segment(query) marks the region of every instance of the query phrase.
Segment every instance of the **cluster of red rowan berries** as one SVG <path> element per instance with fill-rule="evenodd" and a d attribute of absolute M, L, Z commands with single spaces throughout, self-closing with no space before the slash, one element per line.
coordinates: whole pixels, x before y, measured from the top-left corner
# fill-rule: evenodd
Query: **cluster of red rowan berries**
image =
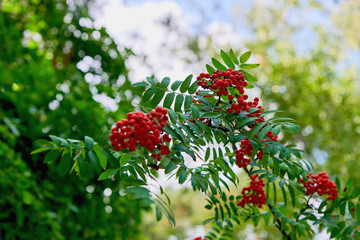
<path fill-rule="evenodd" d="M 162 155 L 166 155 L 170 154 L 170 150 L 165 144 L 165 142 L 170 142 L 171 140 L 168 134 L 165 133 L 164 128 L 168 123 L 167 110 L 158 106 L 148 114 L 141 112 L 127 113 L 127 119 L 123 119 L 117 122 L 115 126 L 112 129 L 109 139 L 114 150 L 119 151 L 122 149 L 127 149 L 134 152 L 137 146 L 142 146 L 153 153 L 152 155 L 155 159 L 160 160 Z M 159 149 L 160 153 L 154 154 L 155 149 Z"/>
<path fill-rule="evenodd" d="M 197 237 L 192 240 L 207 240 L 207 238 Z"/>
<path fill-rule="evenodd" d="M 321 172 L 316 175 L 311 174 L 310 172 L 307 177 L 310 181 L 305 182 L 303 178 L 300 179 L 306 189 L 306 195 L 310 195 L 316 193 L 317 193 L 321 196 L 327 194 L 327 200 L 335 200 L 338 195 L 338 191 L 335 183 L 329 179 L 326 173 L 327 172 Z"/>
<path fill-rule="evenodd" d="M 238 206 L 243 207 L 247 204 L 252 204 L 257 207 L 261 208 L 263 204 L 265 204 L 267 198 L 265 193 L 263 189 L 264 185 L 263 179 L 258 179 L 258 175 L 254 175 L 250 176 L 251 180 L 250 185 L 249 187 L 244 187 L 241 192 L 242 196 L 242 198 L 237 204 Z"/>
<path fill-rule="evenodd" d="M 245 156 L 251 157 L 250 156 L 252 155 L 253 147 L 251 144 L 251 143 L 248 138 L 246 138 L 240 141 L 241 148 L 236 150 L 235 149 L 236 162 L 239 168 L 243 168 L 242 167 L 246 168 L 247 166 L 251 161 L 250 159 Z M 270 131 L 265 135 L 269 138 L 267 139 L 262 139 L 261 142 L 274 141 L 278 141 L 277 137 L 273 135 L 274 134 Z M 262 160 L 263 154 L 263 150 L 260 150 L 257 154 L 257 158 L 260 160 Z M 264 145 L 267 146 L 265 145 L 270 144 L 268 143 Z"/>

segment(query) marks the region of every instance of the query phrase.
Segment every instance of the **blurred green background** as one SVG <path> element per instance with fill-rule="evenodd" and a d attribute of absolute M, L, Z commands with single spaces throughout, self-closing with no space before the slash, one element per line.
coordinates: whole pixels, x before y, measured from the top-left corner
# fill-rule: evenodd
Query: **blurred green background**
<path fill-rule="evenodd" d="M 302 127 L 302 133 L 295 136 L 282 136 L 306 151 L 304 157 L 312 160 L 316 171 L 325 171 L 344 180 L 351 176 L 357 186 L 360 182 L 358 171 L 360 165 L 360 2 L 355 0 L 291 1 L 279 0 L 257 1 L 193 1 L 131 1 L 111 0 L 107 1 L 43 0 L 2 0 L 0 4 L 0 224 L 0 239 L 190 239 L 206 232 L 200 224 L 210 213 L 203 209 L 204 197 L 184 187 L 180 188 L 164 182 L 172 199 L 177 225 L 172 229 L 164 219 L 157 224 L 153 212 L 146 206 L 119 194 L 117 183 L 112 181 L 97 182 L 95 177 L 81 180 L 73 174 L 62 177 L 42 162 L 42 155 L 29 155 L 35 147 L 35 140 L 46 137 L 51 134 L 67 138 L 80 139 L 87 135 L 105 144 L 111 124 L 133 109 L 141 93 L 129 88 L 131 82 L 140 81 L 150 74 L 160 78 L 168 76 L 175 80 L 205 71 L 205 64 L 222 49 L 232 49 L 239 54 L 251 49 L 253 53 L 251 61 L 262 65 L 253 73 L 260 79 L 252 95 L 260 95 L 265 109 L 280 109 L 286 111 L 286 116 L 296 119 Z M 273 239 L 278 237 L 276 230 L 260 226 L 255 230 L 250 226 L 240 226 L 235 239 Z M 323 232 L 316 239 L 327 239 Z"/>

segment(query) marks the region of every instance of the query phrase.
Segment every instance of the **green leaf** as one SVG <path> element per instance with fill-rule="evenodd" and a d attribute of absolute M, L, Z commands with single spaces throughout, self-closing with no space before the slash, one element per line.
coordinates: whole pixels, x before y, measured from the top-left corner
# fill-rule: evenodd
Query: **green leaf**
<path fill-rule="evenodd" d="M 180 91 L 181 93 L 185 93 L 188 89 L 191 83 L 191 81 L 193 77 L 193 76 L 191 73 L 183 82 L 180 87 Z"/>
<path fill-rule="evenodd" d="M 249 140 L 250 139 L 256 135 L 261 128 L 267 123 L 265 122 L 261 122 L 263 123 L 260 123 L 253 128 L 252 129 L 249 133 L 248 136 Z"/>
<path fill-rule="evenodd" d="M 232 69 L 235 69 L 235 66 L 233 62 L 227 54 L 222 50 L 221 49 L 220 54 L 222 59 L 227 66 Z"/>
<path fill-rule="evenodd" d="M 107 170 L 100 175 L 98 179 L 100 182 L 100 180 L 104 180 L 109 178 L 114 175 L 120 170 L 118 169 L 109 169 Z"/>
<path fill-rule="evenodd" d="M 176 122 L 178 118 L 176 113 L 170 109 L 168 109 L 168 114 L 170 118 L 171 121 L 175 123 Z"/>
<path fill-rule="evenodd" d="M 95 151 L 97 156 L 98 156 L 100 163 L 100 164 L 102 168 L 103 169 L 105 170 L 107 166 L 107 157 L 103 154 L 102 153 L 102 152 L 98 150 L 99 151 Z"/>
<path fill-rule="evenodd" d="M 54 143 L 58 146 L 61 146 L 61 142 L 59 137 L 52 135 L 49 136 Z"/>
<path fill-rule="evenodd" d="M 181 171 L 181 172 L 179 176 L 179 183 L 182 184 L 185 182 L 189 173 L 185 170 Z"/>
<path fill-rule="evenodd" d="M 185 110 L 189 109 L 192 103 L 193 97 L 188 95 L 185 97 L 184 108 Z"/>
<path fill-rule="evenodd" d="M 170 82 L 170 78 L 168 77 L 164 77 L 161 82 L 161 85 L 166 88 L 167 88 Z"/>
<path fill-rule="evenodd" d="M 296 201 L 295 196 L 295 192 L 292 186 L 290 185 L 288 185 L 288 187 L 291 197 L 293 207 L 295 207 Z"/>
<path fill-rule="evenodd" d="M 257 68 L 260 64 L 241 64 L 240 67 L 244 69 L 253 69 Z"/>
<path fill-rule="evenodd" d="M 207 148 L 205 156 L 205 160 L 206 162 L 209 158 L 211 150 L 210 152 L 211 149 L 209 148 Z"/>
<path fill-rule="evenodd" d="M 65 153 L 62 157 L 58 166 L 58 173 L 60 177 L 62 177 L 66 175 L 70 170 L 72 166 L 73 162 L 72 156 L 68 153 Z"/>
<path fill-rule="evenodd" d="M 162 213 L 159 207 L 156 206 L 155 208 L 156 210 L 156 217 L 157 221 L 160 221 L 162 217 Z"/>
<path fill-rule="evenodd" d="M 44 159 L 44 163 L 50 163 L 56 160 L 57 160 L 61 153 L 60 151 L 53 149 L 55 150 L 52 150 L 46 154 Z"/>
<path fill-rule="evenodd" d="M 128 163 L 131 158 L 131 155 L 129 154 L 122 154 L 121 158 L 120 159 L 120 164 L 123 166 Z"/>
<path fill-rule="evenodd" d="M 212 75 L 213 73 L 214 71 L 215 73 L 215 69 L 209 65 L 207 64 L 206 63 L 206 68 L 208 72 L 208 73 Z"/>
<path fill-rule="evenodd" d="M 151 102 L 150 106 L 153 108 L 157 107 L 158 105 L 161 101 L 165 94 L 166 93 L 162 90 L 160 90 L 156 92 Z"/>
<path fill-rule="evenodd" d="M 168 108 L 170 108 L 174 99 L 175 95 L 175 93 L 173 92 L 169 93 L 168 93 L 165 98 L 164 101 L 163 107 Z"/>
<path fill-rule="evenodd" d="M 102 172 L 102 167 L 101 167 L 99 159 L 95 152 L 91 151 L 89 151 L 88 154 L 88 156 L 94 168 L 98 175 L 99 174 Z"/>
<path fill-rule="evenodd" d="M 136 82 L 138 83 L 134 83 L 130 86 L 133 87 L 145 87 L 149 85 L 148 83 L 144 82 Z"/>
<path fill-rule="evenodd" d="M 184 81 L 180 81 L 179 80 L 175 81 L 171 86 L 171 89 L 174 91 L 176 91 L 180 86 L 183 82 Z"/>
<path fill-rule="evenodd" d="M 199 116 L 199 110 L 196 106 L 192 105 L 191 104 L 192 117 L 194 118 L 198 118 Z"/>
<path fill-rule="evenodd" d="M 239 61 L 236 56 L 233 50 L 231 49 L 230 48 L 229 55 L 229 56 L 233 63 L 237 64 L 238 66 L 239 62 Z"/>
<path fill-rule="evenodd" d="M 226 67 L 217 60 L 214 58 L 212 58 L 212 62 L 216 69 L 223 71 L 226 71 L 227 69 Z"/>
<path fill-rule="evenodd" d="M 223 113 L 211 112 L 205 112 L 207 113 L 203 113 L 201 116 L 201 118 L 217 118 L 221 116 L 222 114 Z"/>
<path fill-rule="evenodd" d="M 356 218 L 359 223 L 360 219 L 360 203 L 358 202 L 356 206 L 356 211 L 355 209 L 356 214 Z"/>
<path fill-rule="evenodd" d="M 82 177 L 86 177 L 88 171 L 87 170 L 86 162 L 81 154 L 76 158 L 77 163 L 79 168 L 81 178 Z"/>
<path fill-rule="evenodd" d="M 279 134 L 282 126 L 280 125 L 277 126 L 272 129 L 272 132 L 275 137 L 276 136 Z"/>
<path fill-rule="evenodd" d="M 146 76 L 146 80 L 152 85 L 155 86 L 156 84 L 155 80 L 153 78 L 147 77 Z"/>
<path fill-rule="evenodd" d="M 143 95 L 142 97 L 142 101 L 145 103 L 149 101 L 150 99 L 156 91 L 156 88 L 152 88 L 154 87 L 147 89 Z"/>
<path fill-rule="evenodd" d="M 168 174 L 177 168 L 177 165 L 173 163 L 169 163 L 166 167 L 165 170 L 165 174 Z"/>
<path fill-rule="evenodd" d="M 134 194 L 133 197 L 135 199 L 151 198 L 150 197 L 150 193 L 148 189 L 143 187 L 130 187 L 125 190 L 126 193 L 130 193 Z"/>
<path fill-rule="evenodd" d="M 174 108 L 175 112 L 180 112 L 181 110 L 182 105 L 184 100 L 184 96 L 182 95 L 177 95 L 175 101 L 175 106 Z"/>
<path fill-rule="evenodd" d="M 258 81 L 257 78 L 247 72 L 243 70 L 239 71 L 242 72 L 244 74 L 245 78 L 246 81 L 251 82 L 256 82 Z"/>
<path fill-rule="evenodd" d="M 240 61 L 241 63 L 245 63 L 250 57 L 251 55 L 251 51 L 248 51 L 246 52 L 240 56 Z"/>
<path fill-rule="evenodd" d="M 36 149 L 30 153 L 31 155 L 39 153 L 44 151 L 51 150 L 51 148 L 47 147 L 42 147 L 37 149 Z"/>
<path fill-rule="evenodd" d="M 94 145 L 94 141 L 91 137 L 87 136 L 84 137 L 85 143 L 85 145 L 87 149 L 92 150 L 92 149 Z"/>
<path fill-rule="evenodd" d="M 266 135 L 274 126 L 270 124 L 269 124 L 263 128 L 260 133 L 258 139 L 261 140 L 266 136 Z"/>
<path fill-rule="evenodd" d="M 197 90 L 198 88 L 197 81 L 196 81 L 194 82 L 193 82 L 189 88 L 188 93 L 190 94 L 194 94 Z"/>

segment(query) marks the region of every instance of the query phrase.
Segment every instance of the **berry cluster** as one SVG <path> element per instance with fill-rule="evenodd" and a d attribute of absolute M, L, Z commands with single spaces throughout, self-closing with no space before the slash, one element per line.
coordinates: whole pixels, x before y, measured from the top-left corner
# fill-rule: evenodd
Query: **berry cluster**
<path fill-rule="evenodd" d="M 252 155 L 253 147 L 251 144 L 251 143 L 248 138 L 241 140 L 240 144 L 242 148 L 235 150 L 236 162 L 239 168 L 243 168 L 242 167 L 246 168 L 247 166 L 251 161 L 250 159 L 245 156 L 251 157 L 250 156 Z M 261 142 L 274 141 L 278 141 L 277 136 L 276 138 L 270 130 L 266 135 L 269 138 L 267 139 L 262 139 Z M 261 151 L 257 152 L 257 158 L 260 160 L 262 160 L 263 154 L 263 150 L 259 150 Z M 265 146 L 269 144 L 268 142 Z"/>
<path fill-rule="evenodd" d="M 310 195 L 316 193 L 317 193 L 321 196 L 327 194 L 328 194 L 327 200 L 335 200 L 338 195 L 338 191 L 335 183 L 329 179 L 326 173 L 325 172 L 321 172 L 316 175 L 311 174 L 310 172 L 307 177 L 308 178 L 312 180 L 305 182 L 303 178 L 300 179 L 306 189 L 306 195 Z"/>
<path fill-rule="evenodd" d="M 244 208 L 245 204 L 250 204 L 257 205 L 257 207 L 261 208 L 264 203 L 265 205 L 266 199 L 266 195 L 263 189 L 264 185 L 263 179 L 258 179 L 258 177 L 255 173 L 255 175 L 250 176 L 251 180 L 250 185 L 249 187 L 244 187 L 241 192 L 242 196 L 242 199 L 236 204 L 239 206 Z"/>
<path fill-rule="evenodd" d="M 192 240 L 207 240 L 207 238 L 197 237 Z"/>
<path fill-rule="evenodd" d="M 169 136 L 164 132 L 164 128 L 168 123 L 167 110 L 157 106 L 156 109 L 151 111 L 148 115 L 141 112 L 127 113 L 127 119 L 123 119 L 117 122 L 115 126 L 112 129 L 109 139 L 114 150 L 119 151 L 122 149 L 127 149 L 134 152 L 137 146 L 142 146 L 154 154 L 151 154 L 155 159 L 160 160 L 162 155 L 166 155 L 170 154 L 170 149 L 164 144 L 171 141 Z M 155 148 L 161 152 L 154 155 Z"/>

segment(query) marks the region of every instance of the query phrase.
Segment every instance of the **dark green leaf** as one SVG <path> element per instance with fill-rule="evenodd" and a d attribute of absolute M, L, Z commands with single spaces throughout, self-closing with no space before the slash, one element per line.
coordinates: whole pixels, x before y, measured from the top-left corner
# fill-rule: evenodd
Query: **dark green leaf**
<path fill-rule="evenodd" d="M 133 197 L 135 199 L 151 198 L 150 197 L 150 193 L 148 189 L 143 187 L 130 187 L 125 190 L 126 193 L 130 193 L 134 194 Z"/>
<path fill-rule="evenodd" d="M 73 164 L 73 160 L 71 155 L 69 153 L 65 153 L 62 157 L 58 166 L 58 173 L 60 177 L 62 177 L 66 175 L 70 170 Z"/>
<path fill-rule="evenodd" d="M 245 53 L 241 55 L 240 60 L 241 63 L 245 63 L 250 57 L 251 55 L 251 51 L 249 51 L 245 52 Z"/>
<path fill-rule="evenodd" d="M 181 110 L 182 105 L 184 100 L 184 96 L 182 95 L 177 95 L 175 99 L 175 106 L 174 108 L 175 112 L 180 112 Z"/>
<path fill-rule="evenodd" d="M 155 86 L 156 84 L 155 80 L 153 78 L 147 77 L 146 79 L 151 85 Z"/>
<path fill-rule="evenodd" d="M 160 103 L 163 98 L 165 94 L 166 93 L 162 90 L 160 90 L 156 92 L 151 102 L 150 106 L 153 108 L 157 107 L 159 103 Z"/>
<path fill-rule="evenodd" d="M 170 108 L 174 99 L 175 95 L 175 93 L 173 92 L 169 93 L 168 93 L 165 98 L 164 101 L 163 107 L 164 106 L 166 108 Z"/>
<path fill-rule="evenodd" d="M 170 78 L 168 77 L 164 77 L 161 82 L 161 85 L 166 88 L 167 88 L 170 82 Z"/>
<path fill-rule="evenodd" d="M 55 150 L 52 150 L 46 154 L 44 159 L 44 163 L 50 163 L 56 160 L 57 160 L 61 153 L 60 151 L 53 149 Z"/>
<path fill-rule="evenodd" d="M 270 124 L 269 124 L 263 128 L 259 134 L 259 135 L 258 139 L 261 140 L 266 136 L 266 135 L 274 126 Z"/>
<path fill-rule="evenodd" d="M 235 69 L 235 66 L 233 62 L 227 54 L 222 50 L 221 49 L 220 54 L 222 59 L 227 66 L 232 69 Z"/>
<path fill-rule="evenodd" d="M 155 92 L 156 90 L 156 88 L 149 88 L 148 91 L 147 89 L 143 95 L 142 100 L 144 103 L 148 102 Z"/>
<path fill-rule="evenodd" d="M 183 82 L 180 87 L 180 91 L 181 93 L 185 93 L 188 89 L 190 85 L 191 81 L 193 77 L 193 76 L 191 73 Z"/>
<path fill-rule="evenodd" d="M 160 221 L 162 217 L 162 213 L 159 207 L 156 206 L 155 208 L 156 210 L 156 217 L 157 221 Z"/>
<path fill-rule="evenodd" d="M 191 104 L 193 99 L 192 96 L 187 95 L 185 98 L 184 107 L 184 108 L 186 111 L 189 107 L 190 109 Z"/>
<path fill-rule="evenodd" d="M 196 106 L 192 105 L 191 104 L 192 117 L 194 118 L 198 118 L 199 116 L 199 110 Z"/>
<path fill-rule="evenodd" d="M 260 123 L 253 128 L 252 129 L 249 133 L 248 136 L 249 139 L 253 137 L 255 136 L 253 135 L 256 135 L 261 128 L 267 123 L 265 122 L 261 122 L 263 123 Z"/>
<path fill-rule="evenodd" d="M 223 113 L 211 112 L 207 112 L 205 113 L 204 113 L 200 116 L 203 118 L 217 118 L 221 116 L 222 114 Z"/>
<path fill-rule="evenodd" d="M 86 135 L 84 139 L 85 141 L 85 145 L 88 150 L 92 150 L 92 149 L 94 145 L 94 141 L 91 137 L 87 136 Z"/>
<path fill-rule="evenodd" d="M 179 80 L 175 81 L 171 86 L 171 89 L 174 91 L 176 91 L 180 86 L 183 82 L 184 81 L 180 81 Z"/>
<path fill-rule="evenodd" d="M 198 88 L 197 81 L 196 81 L 192 83 L 189 88 L 188 93 L 190 94 L 194 94 L 197 90 Z"/>
<path fill-rule="evenodd" d="M 100 174 L 102 171 L 102 167 L 101 167 L 99 159 L 95 152 L 91 151 L 89 151 L 88 154 L 88 156 L 97 174 Z"/>
<path fill-rule="evenodd" d="M 291 197 L 293 207 L 295 207 L 296 201 L 295 196 L 295 192 L 292 186 L 290 185 L 288 185 L 289 190 Z"/>

